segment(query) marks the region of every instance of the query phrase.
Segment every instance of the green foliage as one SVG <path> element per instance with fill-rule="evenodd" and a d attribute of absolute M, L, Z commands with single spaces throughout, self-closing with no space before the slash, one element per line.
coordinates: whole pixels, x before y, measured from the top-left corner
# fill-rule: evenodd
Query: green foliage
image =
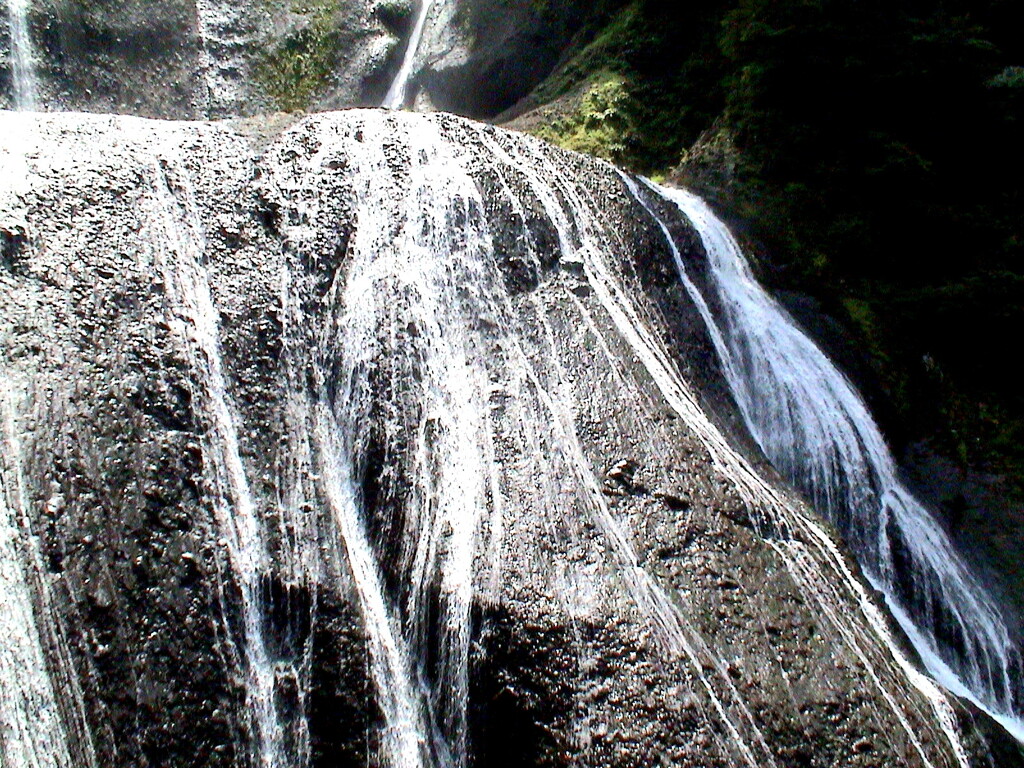
<path fill-rule="evenodd" d="M 563 67 L 536 88 L 534 97 L 542 103 L 550 102 L 564 95 L 577 86 L 593 78 L 595 72 L 608 72 L 621 75 L 629 70 L 620 54 L 622 49 L 627 45 L 638 17 L 639 2 L 631 2 L 621 9 L 605 24 L 598 29 L 595 37 L 591 40 Z"/>
<path fill-rule="evenodd" d="M 391 19 L 403 19 L 411 17 L 414 9 L 412 5 L 404 0 L 385 0 L 378 4 L 376 12 L 379 16 Z"/>
<path fill-rule="evenodd" d="M 291 4 L 290 12 L 307 18 L 305 24 L 290 33 L 275 45 L 267 48 L 257 63 L 255 76 L 279 110 L 294 111 L 306 109 L 329 84 L 336 66 L 341 44 L 339 31 L 334 20 L 338 0 L 298 0 Z"/>
<path fill-rule="evenodd" d="M 705 189 L 750 224 L 750 233 L 770 255 L 763 275 L 773 286 L 810 292 L 844 316 L 872 359 L 907 434 L 940 436 L 949 454 L 968 464 L 1006 473 L 1024 499 L 1024 396 L 1019 386 L 1016 355 L 1005 342 L 1024 338 L 1024 153 L 1020 148 L 1024 119 L 1024 3 L 1008 0 L 709 0 L 681 4 L 665 0 L 622 1 L 539 93 L 544 103 L 584 86 L 583 107 L 540 131 L 559 143 L 606 157 L 647 174 L 667 168 L 706 130 L 729 136 L 735 151 L 728 173 L 705 177 L 728 188 Z M 615 98 L 590 93 L 592 73 L 600 72 Z"/>
<path fill-rule="evenodd" d="M 724 0 L 704 0 L 687 4 L 685 12 L 666 0 L 636 0 L 616 2 L 605 0 L 591 16 L 591 29 L 582 36 L 587 40 L 533 95 L 539 103 L 549 103 L 576 90 L 590 88 L 596 73 L 621 78 L 623 95 L 617 106 L 618 120 L 608 124 L 600 147 L 615 145 L 614 159 L 623 166 L 650 174 L 664 174 L 677 163 L 683 151 L 722 109 L 723 101 L 719 87 L 721 57 L 716 53 L 718 31 L 715 8 L 724 4 Z M 608 134 L 618 122 L 624 134 L 617 139 Z"/>
<path fill-rule="evenodd" d="M 1001 88 L 1024 89 L 1024 67 L 1018 66 L 1012 66 L 1006 68 L 992 79 L 989 83 L 989 87 Z"/>
<path fill-rule="evenodd" d="M 604 72 L 597 75 L 586 89 L 576 109 L 539 128 L 535 133 L 540 137 L 564 148 L 597 156 L 620 164 L 628 158 L 630 144 L 635 138 L 637 132 L 631 113 L 633 106 L 628 84 L 622 77 L 608 72 Z"/>

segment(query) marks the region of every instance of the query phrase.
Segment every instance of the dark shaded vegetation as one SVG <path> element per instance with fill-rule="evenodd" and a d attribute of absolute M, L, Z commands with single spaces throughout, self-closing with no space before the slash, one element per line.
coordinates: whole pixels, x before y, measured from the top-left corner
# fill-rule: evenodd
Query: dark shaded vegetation
<path fill-rule="evenodd" d="M 887 403 L 874 403 L 898 449 L 919 441 L 952 460 L 965 483 L 971 474 L 1001 475 L 1005 510 L 979 509 L 957 494 L 939 502 L 955 512 L 957 527 L 972 528 L 1024 598 L 1024 572 L 1018 544 L 1024 495 L 1024 395 L 1018 381 L 1020 339 L 1024 338 L 1024 36 L 1024 4 L 1011 0 L 710 0 L 681 4 L 666 0 L 606 2 L 571 56 L 537 92 L 541 104 L 577 89 L 588 95 L 535 131 L 546 138 L 606 157 L 643 173 L 665 175 L 684 158 L 676 175 L 718 204 L 752 243 L 762 278 L 776 289 L 811 294 L 858 339 Z"/>
<path fill-rule="evenodd" d="M 575 41 L 575 48 L 549 79 L 518 109 L 551 102 L 582 86 L 592 93 L 579 110 L 541 133 L 551 140 L 600 155 L 637 170 L 653 173 L 666 169 L 723 109 L 725 101 L 721 82 L 727 72 L 719 44 L 721 19 L 731 3 L 726 0 L 704 0 L 683 5 L 665 0 L 603 0 L 592 5 L 587 21 Z"/>
<path fill-rule="evenodd" d="M 988 551 L 1018 603 L 1024 594 L 1020 546 L 1021 504 L 1024 499 L 1024 401 L 1018 381 L 1017 351 L 1024 331 L 1024 277 L 1022 211 L 1024 85 L 1018 65 L 1024 62 L 1024 6 L 1007 2 L 920 2 L 916 0 L 805 3 L 744 0 L 725 17 L 721 41 L 727 64 L 725 125 L 735 143 L 738 157 L 733 201 L 771 257 L 767 280 L 816 295 L 861 338 L 895 413 L 886 426 L 898 443 L 927 440 L 932 449 L 952 459 L 963 482 L 979 472 L 1004 476 L 1001 502 L 992 492 L 982 505 L 957 491 L 939 501 L 973 545 Z"/>
<path fill-rule="evenodd" d="M 1009 474 L 1019 495 L 1024 485 L 1024 453 L 1021 449 L 1023 404 L 1017 379 L 1016 342 L 1024 332 L 1024 270 L 1021 235 L 1024 86 L 1014 65 L 1024 60 L 1022 7 L 1005 2 L 857 2 L 786 3 L 746 0 L 726 16 L 721 41 L 730 71 L 723 82 L 727 99 L 726 122 L 738 149 L 737 200 L 776 264 L 773 281 L 818 295 L 857 326 L 887 388 L 905 438 L 933 437 L 939 449 L 967 465 Z"/>
<path fill-rule="evenodd" d="M 894 391 L 906 399 L 928 379 L 952 377 L 970 390 L 976 386 L 1010 398 L 1017 396 L 1015 368 L 1005 342 L 1024 330 L 1020 230 L 1022 153 L 1019 144 L 1024 91 L 1011 66 L 1023 56 L 1018 33 L 1024 28 L 1022 11 L 1002 2 L 978 3 L 862 2 L 788 3 L 746 0 L 726 16 L 721 44 L 730 66 L 726 80 L 727 122 L 742 158 L 739 182 L 745 210 L 782 268 L 778 280 L 814 291 L 859 298 L 867 303 L 849 314 L 863 327 L 873 323 L 878 344 L 921 369 L 921 381 L 892 381 Z"/>

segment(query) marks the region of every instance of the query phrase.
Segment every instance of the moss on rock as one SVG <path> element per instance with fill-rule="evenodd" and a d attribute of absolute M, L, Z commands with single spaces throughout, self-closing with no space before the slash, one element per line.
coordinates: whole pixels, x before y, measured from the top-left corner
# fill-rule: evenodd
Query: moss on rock
<path fill-rule="evenodd" d="M 341 30 L 336 22 L 339 0 L 297 0 L 287 9 L 300 20 L 294 29 L 264 51 L 257 61 L 255 75 L 263 90 L 279 110 L 296 111 L 309 108 L 328 87 L 337 68 L 341 39 Z"/>
<path fill-rule="evenodd" d="M 528 131 L 539 137 L 564 148 L 588 154 L 621 164 L 628 160 L 630 142 L 636 137 L 636 129 L 630 109 L 632 98 L 627 81 L 621 76 L 608 72 L 601 72 L 583 90 L 581 97 L 575 100 L 575 107 L 564 113 L 553 117 L 549 122 L 543 122 Z"/>

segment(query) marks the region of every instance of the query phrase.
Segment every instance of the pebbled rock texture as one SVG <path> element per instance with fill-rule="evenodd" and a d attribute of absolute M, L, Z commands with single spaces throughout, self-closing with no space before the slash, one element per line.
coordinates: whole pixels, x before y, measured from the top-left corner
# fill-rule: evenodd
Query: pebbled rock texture
<path fill-rule="evenodd" d="M 5 411 L 2 486 L 18 515 L 25 580 L 33 586 L 38 634 L 59 636 L 67 653 L 48 653 L 50 677 L 75 682 L 59 709 L 76 766 L 256 766 L 273 740 L 284 765 L 345 766 L 397 762 L 381 638 L 387 630 L 410 652 L 411 673 L 391 671 L 425 724 L 418 764 L 586 766 L 1024 766 L 1015 743 L 916 672 L 832 532 L 771 473 L 741 431 L 698 318 L 677 281 L 663 235 L 612 168 L 524 137 L 449 116 L 354 111 L 307 117 L 285 130 L 80 115 L 0 115 L 0 378 Z M 687 258 L 704 258 L 692 232 L 680 221 L 673 227 Z M 272 684 L 259 687 L 257 646 L 270 661 Z M 469 514 L 468 562 L 456 557 L 461 525 Z M 339 506 L 338 491 L 352 486 L 353 507 Z M 270 715 L 259 716 L 261 695 L 270 695 Z M 332 455 L 332 428 L 346 449 Z"/>
<path fill-rule="evenodd" d="M 81 111 L 173 119 L 242 117 L 278 111 L 306 111 L 380 105 L 407 50 L 418 0 L 259 0 L 249 3 L 208 0 L 138 0 L 115 4 L 98 0 L 34 0 L 28 4 L 29 33 L 34 45 L 40 104 L 48 111 Z M 479 118 L 492 117 L 523 97 L 553 69 L 569 41 L 582 27 L 588 11 L 578 3 L 540 4 L 526 0 L 496 3 L 492 0 L 433 0 L 421 43 L 413 59 L 410 101 Z M 0 24 L 0 104 L 9 104 L 12 92 L 9 29 Z"/>

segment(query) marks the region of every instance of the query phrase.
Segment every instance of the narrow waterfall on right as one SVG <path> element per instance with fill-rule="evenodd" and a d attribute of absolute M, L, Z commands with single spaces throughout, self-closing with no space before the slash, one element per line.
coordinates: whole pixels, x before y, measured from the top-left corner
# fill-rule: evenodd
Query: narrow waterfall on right
<path fill-rule="evenodd" d="M 400 68 L 393 81 L 381 106 L 387 109 L 400 109 L 405 106 L 408 99 L 408 87 L 417 61 L 417 57 L 433 2 L 432 0 L 421 0 L 415 21 Z"/>
<path fill-rule="evenodd" d="M 736 238 L 702 198 L 684 189 L 660 187 L 648 182 L 646 191 L 632 184 L 632 191 L 660 225 L 671 246 L 682 282 L 704 319 L 730 389 L 749 432 L 777 470 L 805 494 L 842 535 L 874 588 L 879 591 L 931 674 L 944 686 L 986 710 L 1020 740 L 1024 740 L 1021 652 L 999 606 L 959 554 L 942 526 L 901 480 L 898 466 L 881 432 L 856 388 L 777 301 L 758 283 Z M 650 193 L 671 203 L 694 225 L 706 255 L 705 263 L 689 263 L 673 239 L 666 221 L 646 199 Z"/>

